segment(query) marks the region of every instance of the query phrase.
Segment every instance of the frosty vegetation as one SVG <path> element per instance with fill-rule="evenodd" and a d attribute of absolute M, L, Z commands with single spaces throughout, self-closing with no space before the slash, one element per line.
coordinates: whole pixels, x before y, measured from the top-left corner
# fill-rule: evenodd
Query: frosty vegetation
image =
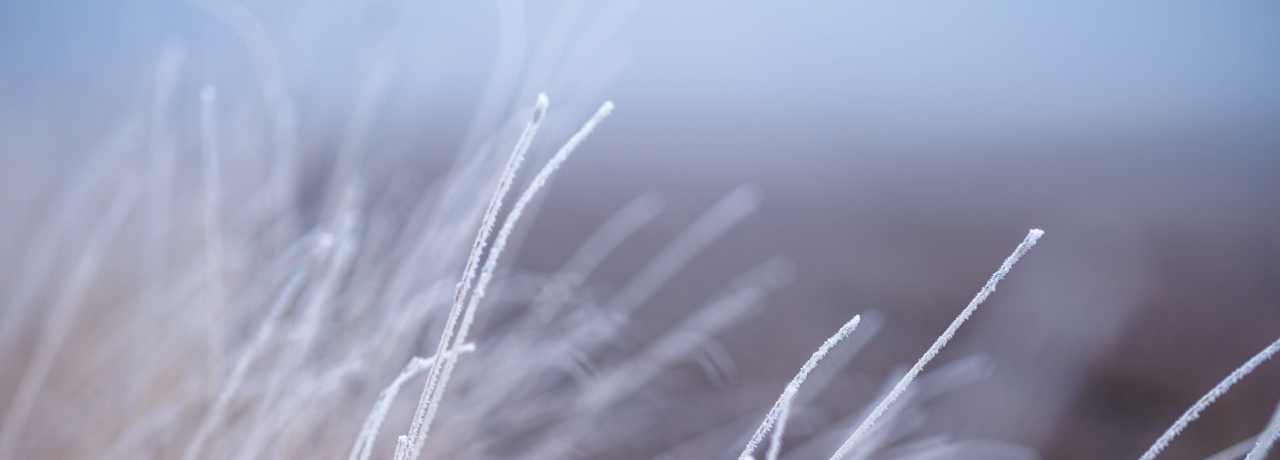
<path fill-rule="evenodd" d="M 620 346 L 627 322 L 707 248 L 760 207 L 762 190 L 748 184 L 730 191 L 667 243 L 629 281 L 603 296 L 587 282 L 599 265 L 663 211 L 662 197 L 650 191 L 617 210 L 553 273 L 525 273 L 501 257 L 520 238 L 522 216 L 536 212 L 539 194 L 574 152 L 595 156 L 589 136 L 614 108 L 606 101 L 591 115 L 580 109 L 603 99 L 576 89 L 602 86 L 582 64 L 601 56 L 589 34 L 603 35 L 629 3 L 607 11 L 576 48 L 551 31 L 537 55 L 553 58 L 526 62 L 520 5 L 503 1 L 499 55 L 474 122 L 454 165 L 428 184 L 370 174 L 363 155 L 395 71 L 389 61 L 373 66 L 341 134 L 341 147 L 322 174 L 318 204 L 299 198 L 306 176 L 296 114 L 269 37 L 249 11 L 236 5 L 192 3 L 234 32 L 253 58 L 259 94 L 232 94 L 201 82 L 194 93 L 181 84 L 189 56 L 181 45 L 168 46 L 157 60 L 146 108 L 120 115 L 115 132 L 74 169 L 24 245 L 21 278 L 7 282 L 0 318 L 0 459 L 74 458 L 303 459 L 531 458 L 753 458 L 768 435 L 766 459 L 1036 459 L 1033 449 L 997 441 L 931 436 L 921 430 L 929 401 L 982 379 L 993 364 L 980 354 L 925 369 L 1044 232 L 1033 229 L 909 371 L 885 377 L 883 388 L 861 411 L 844 415 L 794 445 L 782 446 L 789 419 L 811 406 L 879 330 L 881 317 L 872 309 L 853 316 L 814 352 L 771 405 L 728 405 L 725 388 L 674 393 L 654 384 L 681 364 L 706 355 L 711 375 L 751 356 L 731 356 L 715 339 L 772 301 L 770 296 L 798 275 L 784 256 L 750 267 L 665 331 L 630 348 Z M 1140 460 L 1151 460 L 1217 397 L 1280 349 L 1277 340 L 1201 398 Z M 1263 460 L 1280 432 L 1280 407 L 1260 435 L 1213 458 Z M 667 424 L 681 429 L 682 443 L 654 443 L 639 435 Z M 674 423 L 660 406 L 718 407 Z M 194 128 L 176 125 L 182 100 L 196 107 Z M 262 110 L 229 110 L 229 100 L 256 100 Z M 575 94 L 561 114 L 549 102 L 558 92 Z M 396 396 L 421 384 L 417 402 Z M 544 165 L 531 175 L 521 168 L 527 159 Z"/>

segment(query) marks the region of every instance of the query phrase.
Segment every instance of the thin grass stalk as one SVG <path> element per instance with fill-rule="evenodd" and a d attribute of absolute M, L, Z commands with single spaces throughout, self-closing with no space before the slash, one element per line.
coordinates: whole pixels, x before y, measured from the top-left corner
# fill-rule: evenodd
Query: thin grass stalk
<path fill-rule="evenodd" d="M 202 420 L 182 456 L 182 460 L 193 460 L 198 459 L 212 431 L 219 427 L 231 402 L 246 378 L 250 366 L 274 334 L 278 320 L 301 288 L 309 272 L 310 260 L 304 260 L 293 272 L 259 326 L 252 341 L 242 353 L 224 384 L 222 389 Z M 317 249 L 325 250 L 330 244 L 320 241 Z"/>
<path fill-rule="evenodd" d="M 1024 240 L 1004 262 L 967 306 L 928 350 L 898 383 L 893 390 L 873 411 L 867 418 L 842 445 L 830 460 L 840 460 L 853 446 L 874 424 L 885 411 L 902 393 L 910 382 L 920 373 L 923 368 L 948 342 L 959 328 L 996 288 L 999 281 L 1005 277 L 1015 263 L 1034 245 L 1044 232 L 1039 229 L 1031 229 Z"/>
<path fill-rule="evenodd" d="M 1280 339 L 1277 339 L 1230 374 L 1201 398 L 1192 406 L 1168 429 L 1156 441 L 1140 458 L 1140 460 L 1152 460 L 1190 423 L 1198 418 L 1200 413 L 1241 379 L 1280 350 Z"/>
<path fill-rule="evenodd" d="M 265 222 L 279 222 L 267 235 L 272 244 L 284 245 L 292 236 L 295 216 L 293 212 L 294 196 L 297 183 L 298 156 L 297 151 L 297 123 L 295 111 L 289 98 L 286 78 L 276 50 L 269 35 L 261 23 L 248 9 L 236 2 L 220 2 L 212 0 L 182 0 L 188 4 L 203 11 L 224 23 L 235 33 L 245 47 L 254 68 L 261 93 L 266 106 L 271 125 L 271 157 L 270 173 L 266 186 L 265 195 L 254 199 L 249 213 Z"/>
<path fill-rule="evenodd" d="M 0 428 L 0 459 L 14 458 L 15 445 L 27 422 L 52 369 L 55 360 L 72 328 L 73 323 L 84 303 L 84 295 L 97 276 L 110 243 L 123 225 L 126 217 L 135 204 L 141 191 L 141 184 L 131 175 L 124 182 L 113 198 L 108 210 L 94 230 L 71 275 L 61 291 L 37 339 L 35 350 L 20 380 Z"/>
<path fill-rule="evenodd" d="M 1279 402 L 1268 424 L 1261 434 L 1258 435 L 1258 439 L 1256 444 L 1246 457 L 1245 460 L 1265 460 L 1270 449 L 1280 435 L 1280 404 Z"/>
<path fill-rule="evenodd" d="M 321 330 L 322 314 L 326 305 L 330 305 L 341 278 L 346 273 L 357 247 L 355 217 L 358 192 L 349 189 L 343 204 L 339 206 L 339 222 L 346 224 L 332 230 L 337 237 L 332 238 L 331 248 L 324 257 L 317 257 L 317 263 L 323 263 L 317 277 L 299 294 L 297 319 L 290 332 L 284 338 L 287 346 L 272 364 L 270 373 L 262 377 L 259 384 L 263 387 L 249 417 L 258 422 L 249 439 L 241 443 L 238 460 L 252 459 L 284 429 L 303 399 L 315 395 L 314 391 L 306 391 L 305 387 L 317 387 L 316 382 L 301 387 L 287 383 L 289 378 L 305 373 L 304 359 Z M 359 366 L 357 362 L 349 361 L 317 378 L 322 382 L 327 377 L 336 382 Z"/>
<path fill-rule="evenodd" d="M 176 88 L 185 56 L 184 48 L 174 43 L 164 45 L 155 73 L 154 90 L 149 122 L 148 145 L 145 242 L 142 256 L 144 305 L 153 308 L 166 304 L 164 285 L 166 270 L 170 224 L 170 210 L 173 191 L 175 157 L 171 140 L 164 134 L 169 105 Z"/>
<path fill-rule="evenodd" d="M 761 264 L 735 279 L 730 292 L 705 306 L 673 328 L 672 332 L 648 346 L 625 364 L 598 378 L 577 397 L 568 413 L 570 419 L 560 424 L 556 433 L 551 434 L 535 449 L 523 457 L 535 460 L 562 459 L 574 449 L 578 454 L 587 455 L 594 453 L 590 446 L 578 445 L 591 430 L 593 418 L 618 403 L 627 400 L 679 359 L 684 358 L 699 346 L 713 339 L 714 334 L 741 319 L 775 290 L 789 283 L 794 275 L 790 262 L 782 258 L 775 258 Z"/>
<path fill-rule="evenodd" d="M 397 73 L 395 64 L 390 59 L 379 59 L 371 70 L 357 95 L 341 139 L 340 146 L 330 173 L 324 200 L 324 221 L 338 218 L 338 210 L 334 206 L 341 206 L 344 195 L 352 184 L 361 168 L 363 149 L 375 125 L 378 110 L 382 105 Z"/>
<path fill-rule="evenodd" d="M 794 400 L 794 392 L 789 396 L 785 395 L 788 399 L 779 412 L 776 426 L 772 431 L 770 437 L 770 442 L 766 454 L 766 460 L 777 460 L 780 452 L 784 433 L 790 415 Z"/>
<path fill-rule="evenodd" d="M 746 460 L 752 458 L 752 454 L 758 445 L 773 426 L 779 415 L 785 412 L 789 413 L 790 403 L 809 374 L 833 347 L 855 330 L 861 319 L 857 314 L 838 330 L 836 334 L 827 339 L 811 356 L 804 364 L 799 372 L 788 384 L 741 453 L 739 459 Z M 780 445 L 781 439 L 780 429 L 779 430 L 773 445 Z M 773 452 L 770 458 L 776 458 L 777 453 Z"/>
<path fill-rule="evenodd" d="M 222 204 L 220 158 L 218 140 L 217 91 L 213 86 L 205 86 L 201 92 L 201 120 L 203 181 L 205 250 L 205 269 L 208 282 L 208 296 L 206 300 L 206 311 L 209 326 L 208 335 L 210 354 L 211 377 L 219 375 L 223 366 L 221 333 L 217 327 L 221 322 L 226 296 L 226 285 L 224 273 L 224 237 L 221 227 L 222 218 L 221 209 Z"/>
<path fill-rule="evenodd" d="M 578 132 L 574 134 L 539 172 L 518 199 L 507 216 L 494 243 L 467 307 L 465 315 L 449 354 L 443 360 L 445 364 L 444 373 L 440 380 L 439 388 L 432 398 L 421 433 L 411 453 L 411 459 L 416 459 L 430 427 L 431 422 L 438 410 L 448 380 L 457 361 L 456 350 L 465 341 L 476 311 L 496 268 L 497 263 L 516 224 L 520 218 L 524 209 L 551 176 L 576 148 L 613 109 L 613 102 L 606 101 Z M 540 96 L 540 104 L 544 107 L 545 96 Z"/>
<path fill-rule="evenodd" d="M 578 414 L 593 415 L 607 409 L 610 403 L 619 402 L 641 390 L 644 384 L 656 378 L 662 370 L 688 355 L 702 344 L 712 340 L 715 334 L 743 318 L 756 306 L 760 305 L 768 295 L 791 282 L 794 275 L 794 269 L 786 259 L 779 257 L 760 264 L 739 277 L 733 284 L 735 291 L 701 308 L 677 325 L 665 336 L 647 347 L 627 363 L 601 377 L 578 398 L 574 412 Z"/>
<path fill-rule="evenodd" d="M 733 227 L 757 209 L 760 202 L 760 193 L 757 187 L 747 184 L 736 188 L 713 205 L 680 233 L 649 262 L 632 280 L 607 302 L 604 308 L 608 313 L 624 317 L 645 303 L 659 288 L 667 283 L 694 257 L 713 241 Z M 600 345 L 618 329 L 619 325 L 615 322 L 602 327 L 576 329 L 554 346 L 559 351 L 553 351 L 542 360 L 553 363 L 564 358 L 572 349 L 589 350 Z"/>
<path fill-rule="evenodd" d="M 662 197 L 655 192 L 648 192 L 636 198 L 618 211 L 592 233 L 565 263 L 553 278 L 542 287 L 532 302 L 528 319 L 524 319 L 515 331 L 499 338 L 496 347 L 500 348 L 514 340 L 527 339 L 531 334 L 543 331 L 558 314 L 567 299 L 596 267 L 624 241 L 662 212 Z"/>
<path fill-rule="evenodd" d="M 136 143 L 140 141 L 141 120 L 132 119 L 116 130 L 99 150 L 89 155 L 90 160 L 83 164 L 71 178 L 69 188 L 64 191 L 33 233 L 16 280 L 13 289 L 0 307 L 0 367 L 6 366 L 10 357 L 5 354 L 17 348 L 13 343 L 20 338 L 19 328 L 27 323 L 27 315 L 34 313 L 35 300 L 41 289 L 53 275 L 59 253 L 70 249 L 72 245 L 61 242 L 66 229 L 79 227 L 75 220 L 85 212 L 86 202 L 95 195 L 93 190 L 109 177 L 113 165 L 122 164 L 121 157 Z"/>
<path fill-rule="evenodd" d="M 525 127 L 514 148 L 500 177 L 498 187 L 491 199 L 487 208 L 464 269 L 464 274 L 456 289 L 451 310 L 446 321 L 446 325 L 439 342 L 435 356 L 445 356 L 446 351 L 461 343 L 451 343 L 458 319 L 462 312 L 466 293 L 470 288 L 477 271 L 480 259 L 493 228 L 503 200 L 545 115 L 549 102 L 544 94 L 539 94 L 532 117 Z M 439 382 L 442 369 L 441 360 L 436 360 L 433 364 L 426 384 L 408 434 L 409 445 L 413 446 L 409 454 L 416 458 L 417 446 L 421 446 L 418 438 L 426 435 L 425 423 L 428 417 L 428 410 Z M 396 460 L 405 458 L 397 455 Z"/>
<path fill-rule="evenodd" d="M 502 0 L 497 3 L 498 34 L 497 51 L 492 69 L 482 91 L 477 107 L 461 145 L 463 152 L 484 151 L 489 149 L 481 146 L 483 138 L 497 131 L 510 101 L 516 96 L 513 92 L 525 66 L 528 44 L 528 33 L 523 2 L 518 0 Z"/>
<path fill-rule="evenodd" d="M 645 303 L 654 292 L 678 273 L 705 246 L 716 239 L 754 211 L 760 205 L 760 191 L 755 186 L 744 185 L 735 189 L 715 204 L 654 257 L 622 290 L 609 301 L 606 309 L 621 314 L 627 314 Z"/>
<path fill-rule="evenodd" d="M 392 403 L 403 385 L 436 362 L 436 356 L 424 358 L 414 356 L 390 384 L 380 392 L 378 398 L 362 426 L 349 456 L 349 460 L 369 460 L 378 434 Z M 475 345 L 469 343 L 458 349 L 458 353 L 468 353 L 475 350 Z"/>
<path fill-rule="evenodd" d="M 148 437 L 154 436 L 164 428 L 171 428 L 181 426 L 180 417 L 191 407 L 184 404 L 162 404 L 139 417 L 125 430 L 117 436 L 111 446 L 99 453 L 98 460 L 113 460 L 119 458 L 137 458 L 138 447 L 143 444 Z M 204 390 L 195 384 L 184 385 L 180 398 L 184 400 L 191 399 L 199 395 Z"/>
<path fill-rule="evenodd" d="M 840 372 L 878 333 L 883 324 L 883 316 L 877 310 L 867 310 L 857 316 L 861 317 L 857 329 L 842 341 L 843 346 L 833 349 L 823 358 L 824 366 L 816 368 L 805 380 L 805 385 L 801 387 L 790 403 L 792 407 L 805 407 L 820 395 L 835 379 Z M 724 446 L 735 446 L 744 445 L 749 442 L 754 433 L 753 427 L 758 425 L 755 420 L 764 415 L 752 415 L 737 418 L 742 426 L 732 431 L 742 433 Z M 797 448 L 803 454 L 803 450 L 817 451 L 813 444 L 818 443 L 819 436 L 810 439 L 792 451 L 788 458 L 811 458 L 813 455 L 796 455 Z M 727 447 L 716 458 L 735 458 L 742 452 L 736 447 Z M 854 422 L 842 420 L 831 425 L 835 427 L 854 426 Z M 889 388 L 886 384 L 883 394 L 887 394 Z M 779 419 L 785 417 L 780 413 Z M 837 444 L 838 440 L 829 443 Z"/>
<path fill-rule="evenodd" d="M 1237 460 L 1242 458 L 1250 452 L 1253 447 L 1257 445 L 1258 436 L 1254 435 L 1231 446 L 1205 459 L 1206 460 Z"/>
<path fill-rule="evenodd" d="M 681 269 L 687 261 L 698 253 L 716 238 L 738 223 L 755 209 L 759 202 L 759 191 L 750 186 L 740 186 L 715 203 L 660 251 L 623 290 L 633 299 L 637 298 L 642 302 Z M 535 354 L 533 362 L 525 362 L 527 366 L 572 368 L 574 350 L 589 349 L 614 333 L 618 326 L 615 322 L 601 327 L 577 328 L 569 332 L 569 336 L 550 343 L 545 352 Z M 635 300 L 624 302 L 619 300 L 626 294 L 618 294 L 608 303 L 612 308 L 605 307 L 611 313 L 626 315 L 630 310 L 620 310 L 621 307 L 633 304 Z M 503 385 L 494 391 L 499 394 L 508 394 L 518 382 L 513 380 L 503 380 L 492 384 Z"/>

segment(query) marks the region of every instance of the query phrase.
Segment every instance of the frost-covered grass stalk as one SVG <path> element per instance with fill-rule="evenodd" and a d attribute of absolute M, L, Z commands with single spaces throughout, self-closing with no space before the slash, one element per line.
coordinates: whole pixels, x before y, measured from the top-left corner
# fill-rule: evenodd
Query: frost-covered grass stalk
<path fill-rule="evenodd" d="M 457 349 L 466 340 L 469 329 L 474 320 L 476 310 L 491 280 L 499 258 L 510 236 L 524 209 L 536 193 L 575 149 L 613 109 L 612 102 L 605 102 L 600 108 L 575 135 L 570 138 L 566 143 L 537 174 L 509 212 L 495 241 L 467 305 L 465 314 L 453 344 L 444 358 L 443 372 L 433 393 L 431 387 L 424 391 L 424 401 L 430 392 L 431 398 L 422 421 L 415 417 L 414 424 L 420 427 L 417 434 L 412 427 L 408 439 L 413 446 L 410 458 L 416 459 L 428 432 L 457 359 Z M 540 95 L 534 118 L 526 132 L 517 145 L 520 157 L 524 154 L 520 149 L 526 149 L 547 106 L 547 99 Z M 469 261 L 469 267 L 460 291 L 469 285 L 468 281 L 474 268 Z M 493 222 L 488 220 L 481 232 L 485 240 Z M 495 195 L 495 203 L 499 203 L 506 190 L 501 188 Z M 454 308 L 460 308 L 464 297 L 458 296 Z M 476 245 L 473 250 L 473 254 L 484 250 L 482 245 Z M 441 343 L 451 334 L 446 330 Z M 451 320 L 445 328 L 453 326 Z M 481 242 L 483 238 L 477 237 L 477 243 Z M 455 315 L 451 311 L 450 319 Z M 420 405 L 419 412 L 424 409 Z M 514 168 L 510 174 L 514 175 Z"/>
<path fill-rule="evenodd" d="M 303 260 L 295 269 L 269 310 L 247 348 L 241 354 L 213 404 L 207 412 L 182 457 L 185 460 L 193 460 L 199 457 L 208 437 L 223 419 L 230 403 L 242 385 L 253 362 L 275 333 L 279 319 L 298 293 L 311 268 L 312 260 Z M 316 237 L 314 257 L 322 257 L 321 253 L 327 251 L 332 245 L 332 235 L 323 234 Z"/>
<path fill-rule="evenodd" d="M 1039 229 L 1031 229 L 1025 239 L 1015 249 L 966 307 L 895 386 L 888 396 L 884 398 L 832 456 L 832 460 L 838 460 L 844 457 L 861 437 L 865 435 L 888 408 L 902 393 L 928 362 L 932 360 L 954 335 L 958 329 L 986 299 L 995 290 L 997 285 L 1009 272 L 1014 264 L 1034 245 L 1044 232 Z"/>
<path fill-rule="evenodd" d="M 744 449 L 739 458 L 744 459 L 749 459 L 758 445 L 776 422 L 778 426 L 771 441 L 768 458 L 775 458 L 781 443 L 781 438 L 792 401 L 808 375 L 835 345 L 852 333 L 861 320 L 860 316 L 855 315 L 852 319 L 840 328 L 835 335 L 827 339 L 802 367 L 800 371 L 788 384 Z"/>
<path fill-rule="evenodd" d="M 435 355 L 427 358 L 413 357 L 397 377 L 382 391 L 361 428 L 348 460 L 368 460 L 380 429 L 392 404 L 400 389 L 406 382 L 432 366 L 436 360 Z M 464 344 L 456 351 L 460 353 L 468 353 L 475 350 L 474 344 Z"/>
<path fill-rule="evenodd" d="M 470 288 L 477 271 L 479 262 L 505 196 L 543 119 L 548 105 L 548 98 L 540 93 L 532 117 L 526 125 L 516 145 L 501 174 L 497 188 L 489 202 L 466 264 L 462 280 L 458 284 L 451 309 L 435 355 L 446 358 L 433 361 L 424 390 L 407 437 L 409 445 L 420 446 L 416 441 L 419 437 L 425 437 L 429 428 L 428 418 L 434 414 L 430 412 L 437 386 L 441 379 L 442 361 L 450 360 L 450 356 L 458 344 L 451 342 L 459 316 L 462 312 L 466 295 Z M 415 448 L 413 458 L 417 457 Z"/>
<path fill-rule="evenodd" d="M 1257 440 L 1247 455 L 1245 460 L 1264 460 L 1280 436 L 1280 403 L 1278 403 L 1267 425 L 1262 432 L 1257 436 Z"/>
<path fill-rule="evenodd" d="M 1140 460 L 1152 460 L 1190 423 L 1198 418 L 1201 412 L 1227 391 L 1232 386 L 1280 350 L 1280 339 L 1277 339 L 1234 371 L 1191 406 L 1173 425 L 1164 432 L 1140 458 Z M 1268 439 L 1268 435 L 1260 436 L 1258 441 L 1259 447 Z M 1274 441 L 1274 432 L 1270 436 Z"/>

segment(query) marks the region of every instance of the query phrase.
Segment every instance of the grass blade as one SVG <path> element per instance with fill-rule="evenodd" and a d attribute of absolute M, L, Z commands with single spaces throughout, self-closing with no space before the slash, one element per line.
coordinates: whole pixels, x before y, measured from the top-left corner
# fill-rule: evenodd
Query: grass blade
<path fill-rule="evenodd" d="M 920 372 L 923 368 L 949 341 L 958 329 L 986 299 L 996 288 L 998 282 L 1006 276 L 1016 262 L 1034 245 L 1044 232 L 1039 229 L 1031 229 L 1024 240 L 1006 260 L 960 314 L 892 390 L 845 442 L 830 459 L 839 460 L 846 455 L 856 442 L 873 426 L 876 421 L 897 398 L 905 391 L 907 386 Z"/>

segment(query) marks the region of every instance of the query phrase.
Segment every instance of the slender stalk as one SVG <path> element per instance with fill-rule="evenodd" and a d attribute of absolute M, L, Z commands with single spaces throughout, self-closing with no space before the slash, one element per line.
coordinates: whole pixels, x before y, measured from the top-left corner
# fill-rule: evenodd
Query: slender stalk
<path fill-rule="evenodd" d="M 811 356 L 804 364 L 799 372 L 788 384 L 742 452 L 738 458 L 745 460 L 752 458 L 753 452 L 782 414 L 789 414 L 791 402 L 808 375 L 827 354 L 833 347 L 855 330 L 861 319 L 857 314 L 838 330 L 836 334 L 827 339 Z M 775 449 L 780 448 L 782 424 L 781 422 L 773 440 L 770 454 L 770 458 L 776 458 L 777 453 Z"/>
<path fill-rule="evenodd" d="M 830 459 L 839 460 L 845 456 L 862 436 L 866 434 L 892 403 L 905 391 L 908 384 L 921 372 L 923 368 L 949 341 L 958 329 L 986 299 L 996 289 L 997 283 L 1006 276 L 1016 262 L 1034 245 L 1044 232 L 1039 229 L 1032 229 L 1023 241 L 1003 263 L 968 305 L 892 390 L 844 443 Z"/>
<path fill-rule="evenodd" d="M 1257 441 L 1253 449 L 1246 456 L 1245 460 L 1265 460 L 1269 451 L 1280 435 L 1280 404 L 1278 404 L 1268 424 L 1261 434 L 1258 435 Z"/>
<path fill-rule="evenodd" d="M 1280 350 L 1280 339 L 1277 339 L 1234 371 L 1202 397 L 1192 406 L 1141 456 L 1139 460 L 1152 460 L 1191 422 L 1198 418 L 1200 413 L 1231 387 L 1246 375 L 1253 371 L 1256 367 Z M 1262 441 L 1261 435 L 1258 441 Z"/>
<path fill-rule="evenodd" d="M 195 460 L 199 457 L 209 436 L 221 424 L 229 406 L 247 376 L 250 366 L 266 346 L 268 341 L 273 337 L 279 319 L 302 287 L 309 271 L 310 260 L 305 260 L 295 269 L 256 331 L 253 340 L 242 353 L 214 402 L 202 420 L 182 457 L 183 460 Z M 329 245 L 324 239 L 316 243 L 318 250 L 327 250 Z"/>
<path fill-rule="evenodd" d="M 524 209 L 538 191 L 543 187 L 550 176 L 568 157 L 576 148 L 613 109 L 613 104 L 607 101 L 598 110 L 566 143 L 535 177 L 513 206 L 496 238 L 466 310 L 464 318 L 449 354 L 444 355 L 444 371 L 439 388 L 433 395 L 420 435 L 413 447 L 410 459 L 416 459 L 429 430 L 431 421 L 437 411 L 448 380 L 457 361 L 456 350 L 465 341 L 480 301 L 484 296 L 488 284 L 491 280 L 498 261 L 514 228 Z M 539 101 L 545 101 L 544 95 Z"/>
<path fill-rule="evenodd" d="M 424 358 L 414 356 L 391 383 L 381 391 L 377 400 L 363 424 L 352 449 L 349 460 L 369 460 L 376 438 L 391 406 L 401 387 L 408 381 L 433 365 L 437 357 L 433 356 Z M 475 350 L 475 345 L 469 343 L 458 349 L 459 353 L 468 353 Z"/>
<path fill-rule="evenodd" d="M 207 315 L 208 315 L 211 376 L 216 376 L 222 369 L 222 348 L 221 333 L 217 327 L 222 322 L 221 313 L 225 305 L 226 289 L 224 274 L 224 239 L 221 227 L 221 210 L 222 202 L 220 161 L 218 142 L 217 91 L 211 86 L 205 86 L 201 92 L 202 108 L 201 112 L 202 154 L 204 201 L 205 248 L 206 252 L 205 268 L 208 281 Z"/>
<path fill-rule="evenodd" d="M 469 289 L 479 267 L 480 258 L 494 226 L 503 200 L 545 115 L 549 103 L 544 93 L 540 94 L 536 103 L 532 118 L 526 125 L 511 154 L 500 178 L 498 186 L 487 208 L 467 261 L 462 280 L 458 285 L 454 296 L 453 305 L 446 322 L 435 356 L 444 356 L 448 348 L 456 348 L 457 344 L 450 345 L 459 317 L 462 313 L 466 293 Z M 407 437 L 411 452 L 406 452 L 415 459 L 417 455 L 417 446 L 421 446 L 420 437 L 425 437 L 427 429 L 428 410 L 439 382 L 442 369 L 441 360 L 437 360 L 433 364 Z M 405 458 L 397 454 L 396 460 Z"/>
<path fill-rule="evenodd" d="M 17 441 L 33 409 L 53 367 L 54 362 L 69 334 L 75 320 L 84 304 L 84 298 L 92 282 L 96 278 L 103 263 L 106 252 L 141 193 L 141 186 L 131 175 L 116 193 L 108 210 L 94 230 L 67 283 L 61 291 L 38 337 L 34 353 L 22 376 L 11 403 L 0 426 L 0 459 L 15 458 L 14 453 Z"/>

